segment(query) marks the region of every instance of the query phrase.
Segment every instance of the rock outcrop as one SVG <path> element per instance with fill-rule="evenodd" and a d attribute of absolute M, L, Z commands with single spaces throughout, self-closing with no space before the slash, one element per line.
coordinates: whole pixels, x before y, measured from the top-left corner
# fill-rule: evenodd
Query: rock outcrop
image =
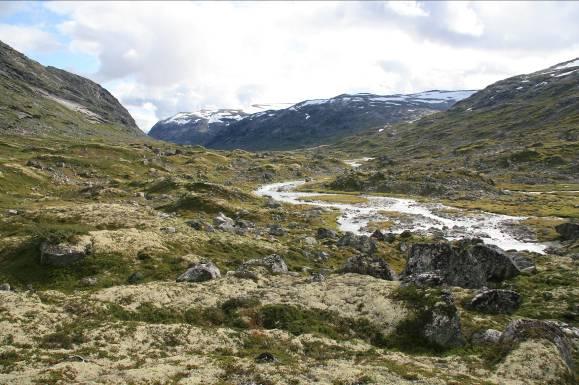
<path fill-rule="evenodd" d="M 434 306 L 426 310 L 426 317 L 428 320 L 424 327 L 423 333 L 425 337 L 429 342 L 444 348 L 449 348 L 462 346 L 466 343 L 462 333 L 460 318 L 458 311 L 455 305 L 451 294 L 443 292 L 441 297 L 441 301 L 437 302 Z"/>
<path fill-rule="evenodd" d="M 353 273 L 372 276 L 376 278 L 392 281 L 398 279 L 394 271 L 393 271 L 385 260 L 379 257 L 369 257 L 371 256 L 358 255 L 349 258 L 341 270 L 342 273 Z"/>
<path fill-rule="evenodd" d="M 218 278 L 221 276 L 220 271 L 215 264 L 210 261 L 205 261 L 203 262 L 195 263 L 186 271 L 177 278 L 177 282 L 203 282 Z"/>
<path fill-rule="evenodd" d="M 558 233 L 559 233 L 562 240 L 575 240 L 579 239 L 579 223 L 574 223 L 568 222 L 556 226 L 555 228 Z"/>
<path fill-rule="evenodd" d="M 343 247 L 351 247 L 365 254 L 371 255 L 376 251 L 377 247 L 375 239 L 369 237 L 365 235 L 356 235 L 351 232 L 347 232 L 338 240 L 337 245 Z"/>
<path fill-rule="evenodd" d="M 288 272 L 288 268 L 283 258 L 275 253 L 271 255 L 257 259 L 252 259 L 245 262 L 242 265 L 237 271 L 240 272 L 251 270 L 253 268 L 264 268 L 271 273 L 275 273 L 282 274 Z"/>
<path fill-rule="evenodd" d="M 485 313 L 494 314 L 510 314 L 517 310 L 522 301 L 520 294 L 511 290 L 492 289 L 490 290 L 486 290 L 476 295 L 472 299 L 466 306 L 469 310 L 470 309 Z"/>
<path fill-rule="evenodd" d="M 88 236 L 82 236 L 75 242 L 61 242 L 57 244 L 46 242 L 41 244 L 40 253 L 41 251 L 40 260 L 41 264 L 58 267 L 68 266 L 81 260 L 88 256 L 90 254 L 92 246 L 91 238 Z"/>

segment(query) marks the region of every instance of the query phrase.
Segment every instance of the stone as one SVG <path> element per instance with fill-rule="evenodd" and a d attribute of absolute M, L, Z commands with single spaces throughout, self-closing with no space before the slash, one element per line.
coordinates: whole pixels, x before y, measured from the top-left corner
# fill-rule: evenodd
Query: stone
<path fill-rule="evenodd" d="M 317 245 L 317 240 L 313 237 L 305 237 L 303 240 L 304 245 L 310 246 L 314 246 Z"/>
<path fill-rule="evenodd" d="M 252 222 L 247 220 L 241 219 L 239 219 L 235 221 L 235 226 L 239 228 L 246 229 L 248 229 L 255 228 L 255 224 Z"/>
<path fill-rule="evenodd" d="M 512 290 L 492 289 L 490 290 L 486 290 L 474 296 L 470 302 L 466 306 L 467 308 L 481 312 L 491 314 L 510 314 L 519 308 L 522 301 L 520 294 Z"/>
<path fill-rule="evenodd" d="M 388 243 L 391 243 L 395 241 L 396 239 L 396 235 L 394 233 L 390 232 L 384 234 L 384 241 Z"/>
<path fill-rule="evenodd" d="M 195 230 L 196 230 L 200 231 L 204 229 L 204 224 L 202 221 L 198 220 L 189 220 L 185 222 L 187 225 Z"/>
<path fill-rule="evenodd" d="M 343 247 L 351 247 L 363 253 L 370 255 L 376 251 L 377 247 L 375 240 L 365 235 L 356 235 L 351 232 L 347 232 L 338 240 L 337 245 Z"/>
<path fill-rule="evenodd" d="M 95 286 L 98 282 L 97 278 L 95 277 L 85 277 L 81 279 L 80 282 L 83 286 Z"/>
<path fill-rule="evenodd" d="M 6 209 L 6 213 L 9 215 L 13 215 L 11 216 L 17 215 L 20 213 L 17 210 L 13 209 L 8 209 L 7 211 Z"/>
<path fill-rule="evenodd" d="M 378 229 L 374 231 L 370 237 L 379 241 L 385 241 L 385 234 L 383 233 Z"/>
<path fill-rule="evenodd" d="M 379 257 L 371 257 L 369 256 L 359 255 L 357 256 L 350 257 L 340 271 L 343 273 L 353 273 L 372 276 L 373 277 L 386 280 L 393 281 L 397 279 L 397 277 L 386 261 Z"/>
<path fill-rule="evenodd" d="M 500 331 L 493 329 L 486 329 L 488 330 L 483 330 L 475 332 L 471 337 L 471 343 L 474 345 L 486 345 L 495 344 L 499 343 L 502 334 Z"/>
<path fill-rule="evenodd" d="M 275 236 L 284 236 L 287 234 L 287 230 L 282 227 L 281 225 L 277 224 L 273 224 L 269 226 L 269 234 Z"/>
<path fill-rule="evenodd" d="M 559 233 L 562 240 L 575 240 L 579 239 L 579 223 L 574 223 L 568 222 L 566 223 L 560 224 L 555 227 L 555 230 Z"/>
<path fill-rule="evenodd" d="M 322 272 L 312 272 L 310 278 L 310 282 L 314 283 L 317 282 L 324 282 L 326 278 L 326 275 Z"/>
<path fill-rule="evenodd" d="M 550 341 L 556 346 L 563 360 L 573 373 L 575 363 L 573 359 L 573 343 L 566 330 L 566 324 L 559 325 L 558 323 L 551 321 L 546 321 L 530 319 L 518 319 L 510 322 L 503 332 L 499 342 L 504 345 L 514 347 L 516 343 L 526 339 L 537 338 L 542 338 Z"/>
<path fill-rule="evenodd" d="M 318 228 L 317 233 L 317 238 L 320 239 L 333 239 L 337 238 L 337 233 L 333 230 L 325 228 Z"/>
<path fill-rule="evenodd" d="M 223 231 L 233 232 L 235 224 L 235 221 L 231 218 L 222 213 L 220 213 L 214 218 L 213 222 L 216 229 Z"/>
<path fill-rule="evenodd" d="M 56 244 L 45 242 L 42 243 L 40 249 L 41 254 L 40 259 L 41 264 L 58 267 L 68 266 L 82 260 L 90 254 L 92 247 L 91 237 L 85 236 L 79 238 L 77 242 L 63 242 Z"/>
<path fill-rule="evenodd" d="M 281 203 L 277 202 L 277 201 L 270 197 L 266 200 L 265 207 L 274 209 L 279 208 L 281 207 Z"/>
<path fill-rule="evenodd" d="M 457 309 L 453 302 L 452 295 L 448 293 L 443 292 L 441 300 L 435 304 L 432 308 L 425 310 L 429 313 L 427 318 L 429 321 L 425 324 L 423 332 L 425 338 L 430 342 L 444 348 L 450 348 L 464 346 L 465 340 L 463 336 L 459 314 Z"/>
<path fill-rule="evenodd" d="M 161 230 L 162 231 L 166 233 L 171 234 L 176 233 L 176 228 L 174 227 L 162 227 Z"/>
<path fill-rule="evenodd" d="M 431 273 L 427 272 L 428 273 L 424 273 L 412 274 L 408 276 L 403 277 L 402 281 L 404 285 L 414 285 L 418 287 L 424 287 L 422 288 L 431 287 L 435 287 L 443 285 L 445 282 L 444 278 L 440 275 L 435 273 Z"/>
<path fill-rule="evenodd" d="M 288 271 L 287 265 L 282 257 L 276 254 L 273 254 L 262 258 L 249 260 L 243 263 L 239 270 L 247 270 L 253 267 L 262 267 L 266 269 L 272 273 L 287 273 Z"/>
<path fill-rule="evenodd" d="M 221 277 L 220 270 L 210 261 L 205 261 L 203 262 L 195 263 L 186 271 L 177 278 L 177 282 L 203 282 L 219 278 Z"/>
<path fill-rule="evenodd" d="M 272 363 L 277 361 L 277 360 L 274 355 L 268 352 L 264 352 L 260 354 L 255 358 L 256 362 L 261 363 Z"/>
<path fill-rule="evenodd" d="M 0 291 L 10 291 L 11 289 L 11 287 L 9 283 L 2 283 L 4 284 L 0 284 Z"/>
<path fill-rule="evenodd" d="M 467 288 L 480 288 L 486 286 L 489 281 L 499 282 L 513 277 L 520 273 L 512 257 L 498 247 L 483 244 L 478 240 L 466 239 L 453 244 L 447 242 L 431 243 L 416 243 L 411 246 L 406 267 L 402 275 L 405 282 L 411 282 L 416 279 L 415 275 L 427 273 L 442 277 L 443 283 L 449 285 Z"/>
<path fill-rule="evenodd" d="M 140 272 L 134 272 L 128 277 L 127 282 L 130 284 L 136 284 L 142 282 L 144 279 L 144 275 Z"/>

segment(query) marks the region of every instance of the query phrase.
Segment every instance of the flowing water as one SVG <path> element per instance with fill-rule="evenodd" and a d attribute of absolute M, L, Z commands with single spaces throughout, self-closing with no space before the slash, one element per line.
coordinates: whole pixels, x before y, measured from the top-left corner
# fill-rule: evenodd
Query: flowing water
<path fill-rule="evenodd" d="M 395 233 L 399 233 L 405 230 L 428 233 L 435 231 L 443 233 L 445 238 L 452 240 L 468 237 L 475 237 L 483 239 L 487 244 L 493 244 L 506 250 L 525 250 L 542 253 L 547 246 L 533 241 L 528 234 L 521 231 L 518 223 L 527 217 L 518 217 L 475 211 L 463 210 L 435 203 L 423 203 L 410 199 L 361 195 L 367 199 L 367 203 L 352 204 L 327 202 L 323 201 L 303 201 L 315 196 L 331 196 L 335 194 L 326 194 L 295 191 L 295 188 L 305 183 L 304 181 L 290 181 L 265 185 L 256 190 L 256 194 L 262 196 L 270 196 L 277 201 L 292 204 L 303 204 L 340 210 L 338 221 L 341 231 L 351 231 L 357 234 L 368 234 L 373 230 L 367 227 L 369 221 L 384 221 L 389 220 L 395 224 L 387 230 Z"/>

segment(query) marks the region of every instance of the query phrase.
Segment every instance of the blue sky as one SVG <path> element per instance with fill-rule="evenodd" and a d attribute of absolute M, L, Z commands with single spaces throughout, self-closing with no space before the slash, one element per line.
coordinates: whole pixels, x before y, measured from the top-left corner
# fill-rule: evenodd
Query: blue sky
<path fill-rule="evenodd" d="M 0 39 L 41 63 L 69 70 L 98 82 L 108 89 L 126 106 L 142 129 L 146 131 L 158 120 L 183 111 L 193 111 L 205 108 L 244 108 L 256 103 L 279 103 L 331 97 L 342 93 L 371 92 L 379 94 L 408 93 L 434 89 L 479 89 L 508 76 L 535 71 L 579 56 L 579 2 L 388 2 L 111 2 L 5 2 L 0 2 Z"/>

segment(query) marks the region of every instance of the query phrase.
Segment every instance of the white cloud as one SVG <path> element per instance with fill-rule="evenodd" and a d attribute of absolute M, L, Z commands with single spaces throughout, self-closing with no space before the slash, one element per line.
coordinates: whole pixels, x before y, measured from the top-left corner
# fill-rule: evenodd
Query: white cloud
<path fill-rule="evenodd" d="M 241 107 L 260 102 L 281 102 L 333 96 L 345 92 L 374 92 L 378 93 L 413 92 L 431 89 L 481 88 L 491 82 L 507 76 L 539 69 L 576 56 L 579 49 L 579 4 L 574 3 L 398 2 L 231 2 L 140 2 L 48 2 L 45 6 L 68 19 L 59 26 L 59 31 L 71 39 L 70 49 L 97 56 L 101 68 L 92 78 L 101 82 L 125 104 L 143 129 L 148 129 L 154 121 L 181 111 L 189 111 L 206 107 Z M 557 27 L 537 28 L 538 23 Z"/>
<path fill-rule="evenodd" d="M 20 51 L 46 52 L 53 51 L 61 47 L 61 46 L 52 34 L 44 31 L 39 27 L 33 26 L 25 26 L 5 24 L 0 24 L 0 39 L 14 48 Z"/>

